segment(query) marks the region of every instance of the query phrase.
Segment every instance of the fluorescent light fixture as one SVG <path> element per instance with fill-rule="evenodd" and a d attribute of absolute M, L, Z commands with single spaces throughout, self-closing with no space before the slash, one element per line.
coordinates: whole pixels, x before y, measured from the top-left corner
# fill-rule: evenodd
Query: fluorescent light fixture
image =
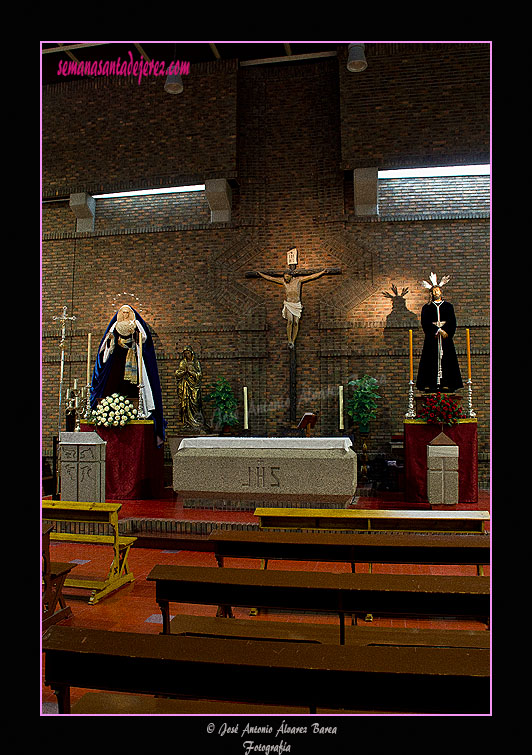
<path fill-rule="evenodd" d="M 490 175 L 490 164 L 485 165 L 453 166 L 442 167 L 404 169 L 392 170 L 378 171 L 378 179 L 399 178 L 435 177 L 446 176 L 483 175 Z"/>
<path fill-rule="evenodd" d="M 194 185 L 173 187 L 156 189 L 129 191 L 93 195 L 94 199 L 107 198 L 112 198 L 136 196 L 143 196 L 161 194 L 178 193 L 182 192 L 203 191 L 205 190 L 205 184 L 200 184 L 198 185 Z"/>

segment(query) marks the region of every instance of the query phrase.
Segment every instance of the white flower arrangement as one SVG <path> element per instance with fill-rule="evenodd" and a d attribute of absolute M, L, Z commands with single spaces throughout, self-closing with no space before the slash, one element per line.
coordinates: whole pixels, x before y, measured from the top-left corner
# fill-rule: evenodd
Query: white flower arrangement
<path fill-rule="evenodd" d="M 123 427 L 130 421 L 136 419 L 138 412 L 131 401 L 118 393 L 115 393 L 103 399 L 92 414 L 91 419 L 96 425 L 107 427 Z"/>

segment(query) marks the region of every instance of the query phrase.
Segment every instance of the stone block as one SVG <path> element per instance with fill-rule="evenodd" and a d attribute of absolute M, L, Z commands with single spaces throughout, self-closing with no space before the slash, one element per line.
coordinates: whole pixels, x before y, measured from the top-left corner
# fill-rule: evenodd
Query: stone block
<path fill-rule="evenodd" d="M 205 181 L 205 193 L 211 212 L 211 222 L 230 222 L 231 216 L 232 190 L 226 179 L 211 179 Z"/>
<path fill-rule="evenodd" d="M 354 170 L 353 176 L 355 215 L 359 216 L 378 215 L 378 170 L 375 166 L 368 168 L 359 168 Z"/>
<path fill-rule="evenodd" d="M 459 447 L 441 433 L 432 443 L 427 446 L 427 495 L 429 503 L 436 505 L 456 505 L 459 501 L 459 478 L 458 474 L 459 456 Z"/>
<path fill-rule="evenodd" d="M 105 475 L 106 443 L 95 432 L 79 432 L 69 433 L 65 432 L 60 434 L 61 484 L 61 500 L 95 502 L 105 502 Z"/>
<path fill-rule="evenodd" d="M 92 195 L 83 192 L 70 194 L 69 205 L 76 218 L 76 232 L 93 231 L 95 223 L 95 200 Z"/>
<path fill-rule="evenodd" d="M 324 439 L 236 439 L 244 442 L 236 445 L 230 441 L 214 447 L 183 443 L 173 458 L 173 489 L 184 499 L 212 499 L 244 501 L 253 501 L 258 505 L 295 504 L 304 501 L 307 505 L 332 504 L 345 505 L 351 502 L 356 491 L 357 481 L 357 458 L 348 441 L 342 438 L 332 440 L 340 443 L 323 443 Z M 265 448 L 259 441 L 279 440 Z"/>
<path fill-rule="evenodd" d="M 459 478 L 458 471 L 449 471 L 444 473 L 444 478 L 443 505 L 456 505 L 459 501 Z"/>
<path fill-rule="evenodd" d="M 446 457 L 441 457 L 442 462 L 444 471 L 458 471 L 458 454 Z"/>
<path fill-rule="evenodd" d="M 441 471 L 437 471 L 429 470 L 427 474 L 427 495 L 429 502 L 434 505 L 441 505 L 444 500 L 444 496 L 443 475 Z"/>
<path fill-rule="evenodd" d="M 443 457 L 431 455 L 429 454 L 427 458 L 427 470 L 434 470 L 443 471 Z"/>

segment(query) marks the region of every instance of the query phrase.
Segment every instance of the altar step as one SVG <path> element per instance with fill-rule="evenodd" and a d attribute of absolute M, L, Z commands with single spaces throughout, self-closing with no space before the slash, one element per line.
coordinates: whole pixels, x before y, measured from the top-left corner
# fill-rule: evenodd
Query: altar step
<path fill-rule="evenodd" d="M 259 500 L 209 499 L 205 498 L 197 499 L 187 499 L 183 498 L 183 508 L 194 510 L 210 510 L 219 512 L 230 511 L 254 512 L 256 508 L 267 506 L 269 508 L 279 507 L 282 508 L 308 508 L 309 504 L 308 500 L 304 500 L 280 501 L 275 499 L 263 500 Z M 355 505 L 359 496 L 354 496 L 349 502 L 327 502 L 313 503 L 312 508 L 335 509 L 342 509 Z"/>

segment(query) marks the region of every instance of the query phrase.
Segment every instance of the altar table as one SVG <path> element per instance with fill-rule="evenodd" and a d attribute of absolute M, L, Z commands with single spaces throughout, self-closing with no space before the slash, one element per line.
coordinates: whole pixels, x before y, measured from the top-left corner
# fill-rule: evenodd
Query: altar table
<path fill-rule="evenodd" d="M 184 438 L 179 445 L 179 450 L 187 448 L 232 449 L 281 449 L 304 450 L 337 450 L 350 451 L 352 447 L 351 440 L 347 437 L 316 437 L 308 438 L 288 437 L 284 438 L 262 437 L 243 437 L 201 436 L 197 437 Z"/>
<path fill-rule="evenodd" d="M 405 502 L 428 502 L 427 487 L 427 445 L 442 432 L 442 424 L 430 424 L 422 419 L 404 420 L 405 491 Z M 459 503 L 478 503 L 478 452 L 477 419 L 461 419 L 457 424 L 450 426 L 443 426 L 443 432 L 459 446 Z"/>
<path fill-rule="evenodd" d="M 140 500 L 161 498 L 164 488 L 164 447 L 156 448 L 153 420 L 135 420 L 120 428 L 98 426 L 89 422 L 80 424 L 80 430 L 96 432 L 107 443 L 106 460 L 106 483 L 105 500 Z"/>
<path fill-rule="evenodd" d="M 267 502 L 271 505 L 286 503 L 313 505 L 327 504 L 344 506 L 352 501 L 357 486 L 357 458 L 348 437 L 286 438 L 230 437 L 203 436 L 183 439 L 173 458 L 173 488 L 183 499 L 220 499 L 253 502 L 253 507 Z"/>

